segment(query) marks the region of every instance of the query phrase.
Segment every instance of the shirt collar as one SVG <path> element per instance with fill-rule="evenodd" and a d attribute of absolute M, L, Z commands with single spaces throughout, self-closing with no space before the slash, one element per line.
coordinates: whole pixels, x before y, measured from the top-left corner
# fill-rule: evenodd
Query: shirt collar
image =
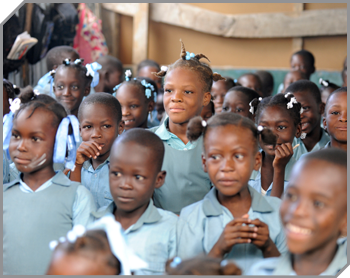
<path fill-rule="evenodd" d="M 217 216 L 222 214 L 223 210 L 217 198 L 217 190 L 214 186 L 205 197 L 203 201 L 203 212 L 204 212 L 206 216 Z M 273 209 L 264 196 L 263 196 L 258 192 L 254 189 L 252 187 L 248 186 L 248 190 L 252 198 L 251 208 L 253 211 L 260 212 L 269 212 L 273 211 Z"/>
<path fill-rule="evenodd" d="M 169 117 L 167 117 L 155 132 L 155 134 L 159 136 L 162 140 L 168 140 L 172 137 L 170 132 L 167 130 L 167 126 L 169 121 Z"/>
<path fill-rule="evenodd" d="M 101 168 L 106 164 L 109 164 L 110 158 L 109 156 L 105 161 L 98 166 L 95 170 L 93 170 L 91 162 L 91 159 L 89 159 L 83 163 L 83 168 L 85 168 L 87 170 L 95 171 Z M 91 166 L 91 170 L 90 168 Z"/>

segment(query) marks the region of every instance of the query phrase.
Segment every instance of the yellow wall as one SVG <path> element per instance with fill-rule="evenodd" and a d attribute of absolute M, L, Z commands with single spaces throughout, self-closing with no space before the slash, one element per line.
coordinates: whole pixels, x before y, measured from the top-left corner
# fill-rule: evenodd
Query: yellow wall
<path fill-rule="evenodd" d="M 191 52 L 198 53 L 202 53 L 208 56 L 211 61 L 212 66 L 243 68 L 248 68 L 285 69 L 289 68 L 289 62 L 292 51 L 292 38 L 268 39 L 248 39 L 226 38 L 194 31 L 188 29 L 150 21 L 149 28 L 149 41 L 148 58 L 156 60 L 159 64 L 170 64 L 179 58 L 180 50 L 180 38 L 184 41 L 186 49 Z M 312 37 L 304 38 L 304 49 L 311 51 L 315 57 L 317 70 L 334 70 L 338 71 L 342 69 L 342 65 L 347 52 L 347 36 Z M 215 4 L 211 3 L 191 3 L 191 5 L 213 11 L 228 14 L 236 14 L 282 12 L 290 12 L 294 10 L 294 3 L 219 3 Z M 119 46 L 120 59 L 125 64 L 132 64 L 132 18 L 127 16 L 121 16 L 121 32 Z M 305 10 L 344 8 L 348 7 L 346 3 L 308 3 L 303 5 Z"/>

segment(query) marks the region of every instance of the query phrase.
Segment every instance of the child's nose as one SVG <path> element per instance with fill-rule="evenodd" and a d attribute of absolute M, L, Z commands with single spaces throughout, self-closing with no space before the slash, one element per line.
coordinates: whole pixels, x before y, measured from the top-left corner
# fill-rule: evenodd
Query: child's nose
<path fill-rule="evenodd" d="M 293 216 L 298 217 L 304 217 L 306 216 L 308 211 L 310 211 L 311 208 L 309 207 L 308 206 L 307 202 L 303 200 L 300 199 L 296 202 L 293 203 L 291 207 L 291 211 L 293 215 Z"/>
<path fill-rule="evenodd" d="M 18 144 L 17 149 L 19 151 L 27 151 L 26 143 L 25 140 L 22 139 Z"/>
<path fill-rule="evenodd" d="M 234 164 L 232 160 L 228 159 L 224 159 L 222 164 L 221 171 L 225 172 L 234 170 Z"/>
<path fill-rule="evenodd" d="M 174 94 L 173 95 L 171 100 L 174 102 L 181 102 L 182 100 L 182 94 L 179 90 L 175 90 Z"/>
<path fill-rule="evenodd" d="M 119 186 L 120 188 L 125 190 L 129 190 L 133 189 L 132 184 L 128 178 L 124 178 L 126 179 L 122 180 Z"/>
<path fill-rule="evenodd" d="M 345 122 L 347 122 L 347 111 L 343 112 L 345 113 L 340 113 L 340 121 Z"/>
<path fill-rule="evenodd" d="M 103 135 L 101 135 L 101 130 L 99 128 L 95 128 L 93 129 L 92 138 L 99 138 Z"/>
<path fill-rule="evenodd" d="M 128 108 L 126 107 L 122 107 L 122 116 L 125 116 L 130 114 L 130 112 Z"/>
<path fill-rule="evenodd" d="M 65 87 L 63 91 L 63 95 L 67 95 L 65 96 L 70 95 L 71 95 L 70 89 L 67 85 L 67 87 Z"/>

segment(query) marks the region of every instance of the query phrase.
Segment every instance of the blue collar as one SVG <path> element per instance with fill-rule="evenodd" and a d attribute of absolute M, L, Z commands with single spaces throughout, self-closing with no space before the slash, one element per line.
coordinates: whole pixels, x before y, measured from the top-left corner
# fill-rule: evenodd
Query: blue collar
<path fill-rule="evenodd" d="M 170 132 L 167 128 L 169 121 L 169 117 L 167 117 L 155 132 L 155 134 L 159 136 L 162 140 L 168 140 L 175 135 Z"/>
<path fill-rule="evenodd" d="M 83 163 L 83 168 L 89 171 L 89 168 L 92 167 L 92 166 L 91 159 L 89 159 Z M 106 164 L 109 164 L 110 158 L 109 156 L 105 161 L 98 166 L 95 170 L 93 170 L 93 167 L 92 170 L 93 171 L 95 171 L 101 168 Z"/>

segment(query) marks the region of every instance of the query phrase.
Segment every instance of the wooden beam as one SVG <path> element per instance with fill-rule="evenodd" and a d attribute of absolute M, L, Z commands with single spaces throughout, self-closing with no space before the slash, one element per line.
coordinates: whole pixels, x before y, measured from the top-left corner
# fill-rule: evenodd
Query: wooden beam
<path fill-rule="evenodd" d="M 219 13 L 181 3 L 150 3 L 150 19 L 154 21 L 173 25 L 219 36 L 241 38 L 272 38 L 295 37 L 316 36 L 347 35 L 347 9 L 334 9 L 298 11 L 283 13 L 271 13 L 228 15 Z M 134 16 L 137 11 L 137 3 L 103 3 L 102 5 L 106 8 L 125 15 Z"/>
<path fill-rule="evenodd" d="M 119 58 L 119 53 L 118 42 L 120 38 L 120 19 L 121 15 L 114 12 L 115 11 L 108 10 L 102 7 L 101 9 L 102 23 L 102 31 L 105 37 L 106 41 L 109 51 L 109 55 Z"/>
<path fill-rule="evenodd" d="M 148 39 L 149 17 L 149 3 L 139 3 L 139 8 L 134 16 L 133 21 L 133 41 L 132 64 L 138 64 L 143 60 L 147 58 L 148 52 Z"/>
<path fill-rule="evenodd" d="M 293 53 L 302 49 L 303 49 L 303 44 L 304 42 L 302 37 L 294 37 L 292 40 L 292 53 Z M 293 11 L 295 12 L 302 13 L 304 9 L 304 3 L 296 3 L 294 4 L 293 5 Z"/>

